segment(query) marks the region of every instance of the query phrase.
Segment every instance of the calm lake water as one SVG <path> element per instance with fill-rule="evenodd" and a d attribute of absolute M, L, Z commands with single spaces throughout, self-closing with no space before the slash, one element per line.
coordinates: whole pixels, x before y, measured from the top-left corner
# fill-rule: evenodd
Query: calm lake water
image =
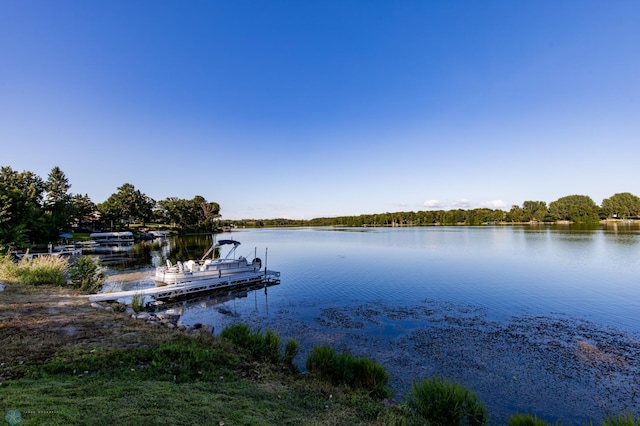
<path fill-rule="evenodd" d="M 241 242 L 238 253 L 253 259 L 255 253 L 268 263 L 268 268 L 282 272 L 282 283 L 268 290 L 268 307 L 272 310 L 295 307 L 303 317 L 314 317 L 322 308 L 376 302 L 395 305 L 413 304 L 425 299 L 485 307 L 489 315 L 496 318 L 509 317 L 515 314 L 546 315 L 569 315 L 640 334 L 640 231 L 638 227 L 624 226 L 589 229 L 544 226 L 509 227 L 338 228 L 315 228 L 248 230 L 219 235 L 218 239 L 231 237 Z M 210 246 L 210 237 L 202 236 L 172 244 L 150 258 L 153 264 L 163 264 L 166 256 L 174 260 L 200 256 Z M 255 304 L 252 299 L 233 301 L 233 310 L 239 314 L 254 312 Z"/>
<path fill-rule="evenodd" d="M 298 361 L 302 363 L 311 347 L 323 343 L 380 361 L 392 373 L 392 385 L 402 397 L 416 378 L 440 374 L 462 382 L 477 392 L 499 423 L 515 411 L 535 413 L 552 421 L 560 419 L 565 424 L 585 424 L 590 418 L 600 419 L 609 410 L 640 409 L 640 397 L 626 390 L 637 388 L 640 358 L 640 229 L 634 224 L 590 228 L 549 226 L 426 227 L 412 228 L 312 228 L 241 230 L 217 236 L 242 242 L 237 253 L 253 259 L 255 249 L 269 268 L 281 272 L 281 284 L 235 297 L 203 299 L 180 306 L 184 324 L 212 324 L 217 332 L 233 322 L 245 322 L 257 328 L 277 330 L 284 339 L 295 338 L 303 346 Z M 166 261 L 200 257 L 212 243 L 210 237 L 173 238 L 168 246 L 146 250 L 143 263 L 158 265 Z M 615 358 L 625 359 L 624 372 L 604 380 L 608 373 L 591 371 L 593 362 Z M 584 348 L 615 349 L 584 367 L 591 353 Z M 602 394 L 611 394 L 612 401 L 602 401 Z"/>

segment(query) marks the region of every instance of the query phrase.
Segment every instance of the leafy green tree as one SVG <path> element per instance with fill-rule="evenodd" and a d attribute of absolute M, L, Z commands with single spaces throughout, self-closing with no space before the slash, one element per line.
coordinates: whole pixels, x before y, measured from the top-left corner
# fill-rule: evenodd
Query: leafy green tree
<path fill-rule="evenodd" d="M 37 239 L 41 225 L 43 195 L 45 190 L 45 183 L 41 178 L 31 172 L 26 171 L 18 173 L 9 166 L 0 168 L 0 245 L 5 246 L 12 244 L 18 247 L 25 247 L 29 242 Z"/>
<path fill-rule="evenodd" d="M 524 208 L 521 207 L 516 205 L 513 205 L 507 214 L 508 220 L 508 221 L 516 223 L 519 223 L 528 221 L 528 217 Z"/>
<path fill-rule="evenodd" d="M 444 224 L 452 225 L 465 223 L 466 219 L 466 214 L 465 210 L 461 209 L 456 209 L 454 210 L 450 210 L 445 212 L 442 222 Z"/>
<path fill-rule="evenodd" d="M 513 205 L 507 215 L 507 220 L 513 222 L 519 222 L 542 221 L 547 217 L 548 213 L 546 202 L 540 201 L 525 201 L 521 207 Z"/>
<path fill-rule="evenodd" d="M 153 218 L 153 210 L 155 206 L 156 202 L 155 200 L 145 194 L 140 194 L 142 195 L 138 199 L 137 209 L 138 213 L 137 219 L 141 221 L 144 225 Z"/>
<path fill-rule="evenodd" d="M 7 166 L 0 169 L 0 183 L 6 187 L 12 187 L 20 190 L 23 194 L 26 201 L 36 207 L 40 208 L 42 205 L 45 188 L 45 183 L 40 177 L 29 171 L 24 171 L 19 173 L 11 169 L 11 167 Z"/>
<path fill-rule="evenodd" d="M 220 208 L 219 204 L 214 202 L 207 202 L 207 200 L 200 196 L 196 196 L 193 200 L 194 204 L 198 206 L 200 210 L 199 213 L 199 221 L 198 226 L 203 229 L 209 229 L 213 230 L 216 226 L 215 222 L 220 216 L 219 212 Z"/>
<path fill-rule="evenodd" d="M 71 203 L 72 208 L 71 211 L 71 220 L 77 224 L 81 229 L 85 223 L 85 218 L 89 216 L 97 210 L 96 206 L 91 200 L 87 194 L 84 195 L 74 194 Z"/>
<path fill-rule="evenodd" d="M 178 197 L 170 197 L 163 200 L 158 201 L 156 205 L 155 214 L 158 221 L 169 224 L 176 225 L 179 221 L 179 215 L 177 207 Z"/>
<path fill-rule="evenodd" d="M 174 198 L 170 203 L 170 207 L 172 222 L 173 223 L 184 229 L 193 228 L 199 221 L 199 213 L 197 208 L 190 200 Z"/>
<path fill-rule="evenodd" d="M 623 218 L 640 217 L 640 197 L 634 195 L 630 193 L 626 192 L 624 193 L 618 193 L 609 198 L 603 200 L 601 208 L 602 211 L 605 216 L 611 218 Z"/>
<path fill-rule="evenodd" d="M 157 203 L 157 214 L 166 222 L 182 228 L 186 230 L 213 230 L 217 227 L 216 220 L 219 216 L 220 207 L 218 203 L 212 202 L 208 202 L 204 197 L 197 195 L 192 200 L 180 199 L 176 197 L 172 197 L 162 200 Z"/>
<path fill-rule="evenodd" d="M 131 223 L 138 221 L 145 223 L 150 220 L 153 214 L 152 210 L 155 204 L 155 201 L 138 190 L 131 183 L 126 183 L 118 188 L 118 192 L 112 195 L 103 203 L 98 204 L 97 208 L 102 215 L 103 219 L 116 224 L 121 223 L 125 223 L 128 228 Z"/>
<path fill-rule="evenodd" d="M 9 246 L 11 244 L 16 244 L 20 246 L 27 245 L 28 241 L 25 223 L 16 223 L 13 211 L 13 198 L 11 193 L 7 190 L 0 189 L 0 250 L 4 250 L 5 246 Z"/>
<path fill-rule="evenodd" d="M 579 223 L 590 223 L 599 221 L 598 207 L 590 197 L 585 195 L 569 195 L 561 198 L 549 204 L 549 213 L 557 220 L 567 220 Z"/>
<path fill-rule="evenodd" d="M 466 214 L 465 223 L 468 225 L 481 225 L 493 222 L 502 222 L 505 218 L 505 212 L 499 209 L 495 210 L 487 208 L 478 208 L 476 209 L 468 210 Z"/>
<path fill-rule="evenodd" d="M 539 221 L 544 220 L 548 213 L 547 203 L 543 201 L 525 201 L 522 207 L 524 211 L 528 214 L 528 220 L 535 220 Z"/>

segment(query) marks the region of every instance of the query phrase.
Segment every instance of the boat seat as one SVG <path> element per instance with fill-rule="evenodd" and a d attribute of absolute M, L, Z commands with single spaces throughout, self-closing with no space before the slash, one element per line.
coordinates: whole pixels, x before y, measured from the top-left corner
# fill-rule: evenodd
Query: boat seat
<path fill-rule="evenodd" d="M 168 268 L 171 268 L 173 266 L 170 260 L 168 259 L 167 258 L 166 263 Z"/>
<path fill-rule="evenodd" d="M 185 266 L 189 271 L 194 272 L 194 269 L 197 264 L 196 263 L 194 260 L 190 260 L 184 263 Z"/>

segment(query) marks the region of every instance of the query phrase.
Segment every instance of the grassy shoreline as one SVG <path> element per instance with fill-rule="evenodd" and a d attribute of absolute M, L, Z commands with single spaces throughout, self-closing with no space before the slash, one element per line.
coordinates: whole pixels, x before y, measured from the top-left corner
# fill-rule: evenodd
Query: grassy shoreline
<path fill-rule="evenodd" d="M 277 355 L 277 348 L 285 346 L 278 336 L 252 334 L 247 328 L 244 339 L 223 338 L 205 330 L 194 333 L 187 333 L 134 319 L 120 312 L 92 307 L 85 293 L 72 288 L 46 285 L 6 284 L 0 296 L 0 414 L 20 414 L 20 424 L 57 425 L 84 424 L 232 424 L 255 425 L 285 424 L 336 425 L 412 425 L 425 423 L 407 403 L 395 403 L 385 398 L 385 394 L 346 385 L 343 377 L 331 377 L 336 365 L 352 362 L 369 377 L 379 377 L 384 384 L 386 372 L 374 365 L 349 356 L 343 356 L 327 347 L 316 348 L 316 357 L 307 359 L 307 370 L 322 370 L 327 361 L 334 363 L 325 374 L 298 374 L 292 366 L 291 354 Z M 592 423 L 608 425 L 638 425 L 638 419 L 628 415 Z M 516 417 L 513 424 L 548 424 L 525 416 Z M 475 397 L 451 382 L 449 388 L 441 391 L 463 393 L 464 398 Z M 416 389 L 415 395 L 431 398 L 429 390 Z M 256 347 L 267 350 L 257 357 Z"/>
<path fill-rule="evenodd" d="M 284 365 L 256 361 L 240 348 L 207 332 L 188 334 L 129 318 L 121 313 L 92 308 L 84 295 L 77 291 L 59 287 L 12 284 L 5 286 L 0 307 L 0 344 L 3 349 L 0 359 L 0 411 L 19 410 L 22 424 L 141 424 L 371 424 L 371 413 L 363 415 L 351 402 L 352 398 L 368 399 L 365 394 L 338 389 L 326 382 L 295 374 Z M 164 353 L 168 358 L 146 363 L 131 357 L 136 351 L 152 358 Z M 364 405 L 375 405 L 375 414 L 382 408 L 382 403 L 369 399 Z M 181 358 L 172 362 L 170 356 Z"/>

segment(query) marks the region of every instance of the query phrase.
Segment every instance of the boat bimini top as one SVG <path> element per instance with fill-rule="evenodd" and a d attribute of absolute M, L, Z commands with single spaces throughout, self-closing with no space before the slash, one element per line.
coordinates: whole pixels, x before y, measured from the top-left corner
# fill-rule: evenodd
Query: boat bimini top
<path fill-rule="evenodd" d="M 234 246 L 234 248 L 241 244 L 239 241 L 231 240 L 219 240 L 221 241 L 217 242 L 216 247 L 220 247 L 224 245 L 231 244 L 235 245 Z"/>
<path fill-rule="evenodd" d="M 241 244 L 239 241 L 224 239 L 226 240 L 221 240 L 219 241 L 209 249 L 201 259 L 201 263 L 214 249 L 215 248 L 219 248 L 225 245 L 232 244 L 233 246 L 232 248 L 226 256 L 225 259 L 227 259 L 231 254 L 235 252 L 235 249 Z"/>

